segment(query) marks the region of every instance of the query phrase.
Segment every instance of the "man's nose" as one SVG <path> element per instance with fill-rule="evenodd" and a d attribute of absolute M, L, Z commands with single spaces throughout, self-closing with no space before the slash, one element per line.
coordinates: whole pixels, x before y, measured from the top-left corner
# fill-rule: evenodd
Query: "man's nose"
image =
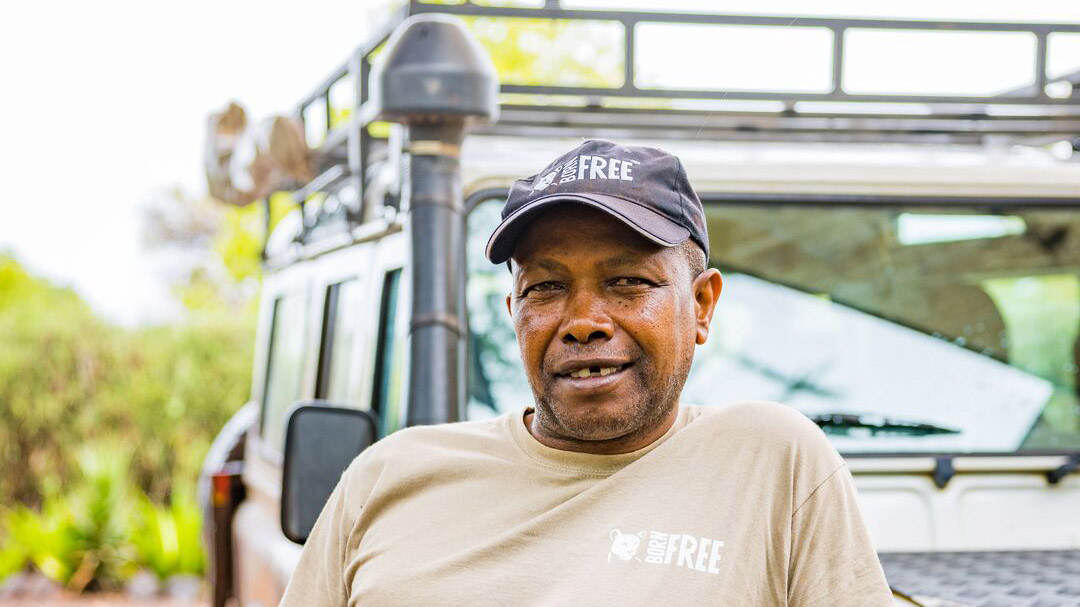
<path fill-rule="evenodd" d="M 565 343 L 575 342 L 585 344 L 592 340 L 609 339 L 614 335 L 614 324 L 611 318 L 604 309 L 604 305 L 600 298 L 595 298 L 585 294 L 578 294 L 571 299 L 561 331 L 562 339 Z"/>

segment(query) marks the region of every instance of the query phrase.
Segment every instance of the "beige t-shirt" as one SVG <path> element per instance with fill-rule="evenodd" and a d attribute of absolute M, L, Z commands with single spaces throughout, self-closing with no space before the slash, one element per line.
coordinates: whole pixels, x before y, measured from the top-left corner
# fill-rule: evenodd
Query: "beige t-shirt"
<path fill-rule="evenodd" d="M 771 403 L 744 403 L 720 407 L 682 406 L 674 426 L 661 438 L 642 450 L 620 455 L 595 455 L 555 450 L 535 441 L 522 422 L 523 411 L 491 420 L 412 428 L 392 434 L 365 451 L 347 468 L 314 527 L 281 604 L 288 607 L 440 605 L 680 605 L 876 607 L 892 605 L 891 595 L 859 513 L 852 479 L 841 458 L 814 424 L 791 408 Z"/>

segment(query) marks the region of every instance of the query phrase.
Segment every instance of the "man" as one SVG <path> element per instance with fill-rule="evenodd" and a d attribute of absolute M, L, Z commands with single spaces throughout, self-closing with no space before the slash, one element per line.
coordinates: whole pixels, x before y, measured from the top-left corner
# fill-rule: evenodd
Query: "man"
<path fill-rule="evenodd" d="M 678 159 L 660 150 L 588 140 L 531 177 L 515 182 L 487 249 L 490 261 L 510 264 L 514 289 L 507 299 L 535 406 L 492 420 L 406 429 L 369 448 L 348 467 L 315 526 L 281 605 L 699 605 L 890 606 L 891 596 L 859 514 L 850 473 L 818 428 L 796 411 L 776 404 L 751 403 L 705 408 L 678 403 L 696 346 L 705 343 L 722 284 L 718 270 L 705 268 L 709 244 L 703 209 Z"/>

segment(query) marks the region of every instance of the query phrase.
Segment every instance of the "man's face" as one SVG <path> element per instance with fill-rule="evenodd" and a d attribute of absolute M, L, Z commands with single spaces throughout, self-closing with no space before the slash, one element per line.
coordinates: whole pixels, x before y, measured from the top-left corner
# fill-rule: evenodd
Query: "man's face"
<path fill-rule="evenodd" d="M 656 246 L 607 214 L 582 205 L 562 204 L 533 221 L 514 250 L 514 291 L 507 297 L 526 372 L 536 400 L 536 419 L 532 427 L 546 437 L 567 443 L 611 441 L 649 435 L 672 420 L 692 359 L 695 343 L 704 343 L 720 283 L 719 273 L 712 269 L 695 278 L 681 249 Z"/>

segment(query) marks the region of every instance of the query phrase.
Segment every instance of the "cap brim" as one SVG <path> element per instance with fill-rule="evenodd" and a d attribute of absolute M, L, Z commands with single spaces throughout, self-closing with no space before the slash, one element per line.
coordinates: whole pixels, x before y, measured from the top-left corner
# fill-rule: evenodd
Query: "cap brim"
<path fill-rule="evenodd" d="M 499 264 L 508 260 L 512 255 L 517 242 L 522 233 L 535 217 L 552 205 L 562 202 L 580 203 L 605 212 L 619 220 L 645 238 L 661 246 L 674 246 L 687 240 L 691 234 L 689 230 L 652 210 L 628 200 L 600 193 L 580 194 L 567 194 L 561 193 L 538 198 L 521 207 L 504 219 L 491 235 L 486 248 L 486 255 L 492 263 Z"/>

